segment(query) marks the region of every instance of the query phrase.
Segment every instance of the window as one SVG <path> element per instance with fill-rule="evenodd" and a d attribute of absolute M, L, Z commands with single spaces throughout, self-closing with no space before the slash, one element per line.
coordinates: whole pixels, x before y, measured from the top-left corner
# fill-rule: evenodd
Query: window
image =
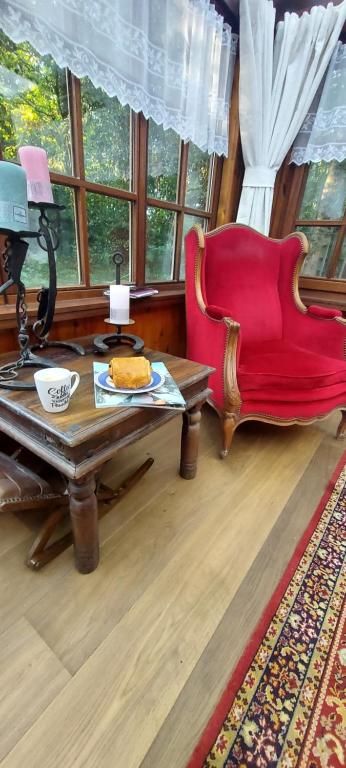
<path fill-rule="evenodd" d="M 308 169 L 305 186 L 296 226 L 299 231 L 305 232 L 309 241 L 310 251 L 305 261 L 302 274 L 306 277 L 333 280 L 346 279 L 346 253 L 345 242 L 346 220 L 346 160 L 342 163 L 334 161 L 329 163 L 323 162 L 311 164 Z"/>
<path fill-rule="evenodd" d="M 90 291 L 115 279 L 115 272 L 111 257 L 116 249 L 121 249 L 125 257 L 122 279 L 137 283 L 149 282 L 178 284 L 184 280 L 183 238 L 190 226 L 198 221 L 205 230 L 214 226 L 221 172 L 221 161 L 202 152 L 193 145 L 185 145 L 174 132 L 145 119 L 95 87 L 88 78 L 77 79 L 69 71 L 60 69 L 50 56 L 41 56 L 27 43 L 15 44 L 0 32 L 0 144 L 4 160 L 16 161 L 18 146 L 31 144 L 44 147 L 47 151 L 55 202 L 66 206 L 59 214 L 59 247 L 57 253 L 57 276 L 59 289 L 78 287 Z M 27 287 L 34 289 L 47 283 L 48 269 L 44 252 L 31 240 L 23 272 Z M 31 210 L 32 228 L 36 227 L 37 213 Z"/>
<path fill-rule="evenodd" d="M 59 211 L 57 215 L 57 228 L 59 239 L 59 246 L 56 253 L 57 275 L 57 287 L 78 285 L 80 281 L 80 276 L 75 221 L 74 197 L 72 189 L 53 184 L 53 195 L 56 203 L 65 206 L 64 211 Z M 47 256 L 35 240 L 30 240 L 28 254 L 22 272 L 22 276 L 26 287 L 37 287 L 48 284 L 49 274 Z M 29 209 L 29 222 L 31 230 L 37 230 L 39 215 L 37 211 Z"/>
<path fill-rule="evenodd" d="M 146 263 L 145 276 L 147 282 L 178 280 L 184 280 L 184 267 L 182 242 L 189 228 L 195 223 L 199 223 L 206 230 L 212 217 L 212 191 L 215 186 L 216 160 L 193 145 L 184 145 L 172 130 L 165 131 L 149 119 L 148 142 L 147 204 L 146 219 Z"/>

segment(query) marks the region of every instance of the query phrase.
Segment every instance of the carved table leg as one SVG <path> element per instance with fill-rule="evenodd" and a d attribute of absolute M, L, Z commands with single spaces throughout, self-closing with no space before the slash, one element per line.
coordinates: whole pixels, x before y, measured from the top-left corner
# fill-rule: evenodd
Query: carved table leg
<path fill-rule="evenodd" d="M 98 520 L 97 499 L 95 493 L 95 477 L 93 472 L 79 479 L 69 480 L 70 507 L 70 514 L 73 533 L 74 544 L 75 562 L 77 570 L 81 573 L 89 573 L 96 569 L 99 559 Z"/>
<path fill-rule="evenodd" d="M 341 414 L 341 419 L 337 429 L 336 439 L 342 439 L 346 437 L 346 411 L 342 409 Z"/>
<path fill-rule="evenodd" d="M 189 410 L 183 413 L 183 422 L 181 442 L 181 451 L 180 474 L 184 479 L 194 479 L 197 469 L 197 462 L 199 442 L 199 438 L 201 415 L 201 408 L 204 403 L 200 403 Z"/>

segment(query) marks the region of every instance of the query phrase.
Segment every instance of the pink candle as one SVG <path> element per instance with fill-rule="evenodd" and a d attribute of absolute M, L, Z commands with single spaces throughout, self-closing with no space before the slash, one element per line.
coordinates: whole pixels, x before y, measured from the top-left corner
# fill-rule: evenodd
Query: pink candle
<path fill-rule="evenodd" d="M 38 203 L 54 203 L 48 168 L 47 154 L 44 149 L 38 147 L 28 146 L 19 148 L 18 152 L 21 165 L 25 169 L 27 176 L 27 182 L 28 200 Z"/>

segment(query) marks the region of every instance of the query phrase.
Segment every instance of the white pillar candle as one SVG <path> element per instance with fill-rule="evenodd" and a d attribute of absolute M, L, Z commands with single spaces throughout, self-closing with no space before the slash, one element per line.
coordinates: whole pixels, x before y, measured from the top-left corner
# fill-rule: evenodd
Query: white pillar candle
<path fill-rule="evenodd" d="M 129 321 L 129 296 L 130 290 L 129 286 L 123 285 L 114 285 L 110 285 L 110 320 L 116 324 L 127 324 Z"/>

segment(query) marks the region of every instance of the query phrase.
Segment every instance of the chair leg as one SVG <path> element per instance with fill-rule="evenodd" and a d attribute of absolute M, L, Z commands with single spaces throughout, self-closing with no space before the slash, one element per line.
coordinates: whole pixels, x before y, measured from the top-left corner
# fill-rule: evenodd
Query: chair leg
<path fill-rule="evenodd" d="M 154 463 L 154 459 L 150 457 L 130 476 L 125 480 L 121 486 L 114 490 L 100 482 L 99 483 L 96 488 L 96 493 L 98 501 L 108 504 L 111 502 L 115 503 L 119 501 L 143 476 L 151 467 Z M 99 518 L 103 517 L 107 510 L 100 510 Z"/>
<path fill-rule="evenodd" d="M 233 414 L 223 414 L 222 417 L 223 441 L 223 448 L 220 454 L 222 458 L 226 458 L 229 452 L 233 438 L 236 426 L 236 422 L 235 418 Z"/>
<path fill-rule="evenodd" d="M 68 512 L 68 506 L 61 506 L 53 511 L 45 521 L 30 549 L 26 559 L 26 565 L 33 570 L 38 570 L 53 560 L 66 549 L 72 545 L 73 541 L 72 530 L 69 531 L 59 539 L 50 544 L 48 542 L 57 526 Z M 150 468 L 154 462 L 153 458 L 149 458 L 123 482 L 121 486 L 114 490 L 106 486 L 99 482 L 96 492 L 97 498 L 104 505 L 98 509 L 98 518 L 101 519 L 110 510 L 110 503 L 112 503 L 112 507 L 120 501 L 143 476 Z"/>
<path fill-rule="evenodd" d="M 36 570 L 42 567 L 53 558 L 53 551 L 55 556 L 61 552 L 61 540 L 47 547 L 49 540 L 57 526 L 68 512 L 68 508 L 61 505 L 52 511 L 48 517 L 44 522 L 29 550 L 26 560 L 26 565 L 30 568 Z"/>
<path fill-rule="evenodd" d="M 346 411 L 342 410 L 341 413 L 341 419 L 337 429 L 336 439 L 342 439 L 346 437 Z"/>

